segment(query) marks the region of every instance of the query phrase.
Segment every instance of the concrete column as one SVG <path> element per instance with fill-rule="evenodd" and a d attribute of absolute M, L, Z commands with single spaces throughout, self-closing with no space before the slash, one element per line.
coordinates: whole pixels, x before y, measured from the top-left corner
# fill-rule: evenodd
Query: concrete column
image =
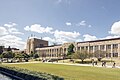
<path fill-rule="evenodd" d="M 120 57 L 120 42 L 118 45 L 118 51 L 117 49 L 118 54 L 119 59 Z"/>
<path fill-rule="evenodd" d="M 64 47 L 63 49 L 63 53 L 62 54 L 64 53 Z"/>
<path fill-rule="evenodd" d="M 78 49 L 78 46 L 75 46 L 76 50 L 75 48 L 75 53 Z"/>
<path fill-rule="evenodd" d="M 80 47 L 80 53 L 81 51 L 81 45 Z"/>
<path fill-rule="evenodd" d="M 93 54 L 95 51 L 95 46 L 93 46 Z"/>
<path fill-rule="evenodd" d="M 113 57 L 113 44 L 111 44 L 111 57 Z"/>
<path fill-rule="evenodd" d="M 106 51 L 106 45 L 104 45 L 104 51 Z"/>
<path fill-rule="evenodd" d="M 84 50 L 86 50 L 86 46 L 84 46 Z"/>
<path fill-rule="evenodd" d="M 48 51 L 49 57 L 50 59 L 50 48 Z"/>
<path fill-rule="evenodd" d="M 88 54 L 90 51 L 90 46 L 88 44 Z"/>
<path fill-rule="evenodd" d="M 50 59 L 52 57 L 51 48 L 50 50 Z"/>
<path fill-rule="evenodd" d="M 98 50 L 100 50 L 100 45 L 98 45 Z"/>
<path fill-rule="evenodd" d="M 57 47 L 56 49 L 56 53 L 55 51 L 56 56 L 54 57 L 57 57 Z"/>

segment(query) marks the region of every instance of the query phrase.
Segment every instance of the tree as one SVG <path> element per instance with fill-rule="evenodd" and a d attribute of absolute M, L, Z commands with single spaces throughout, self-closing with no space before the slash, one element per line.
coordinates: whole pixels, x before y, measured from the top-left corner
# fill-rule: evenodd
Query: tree
<path fill-rule="evenodd" d="M 15 53 L 13 53 L 10 51 L 7 52 L 2 54 L 3 59 L 4 58 L 7 58 L 7 63 L 9 58 L 13 58 L 15 55 Z"/>
<path fill-rule="evenodd" d="M 34 54 L 32 50 L 31 53 L 28 55 L 31 57 L 33 57 Z"/>
<path fill-rule="evenodd" d="M 99 60 L 97 61 L 101 61 L 101 59 L 105 57 L 106 51 L 104 51 L 98 50 L 94 52 L 94 57 L 95 57 Z"/>
<path fill-rule="evenodd" d="M 15 58 L 20 58 L 18 59 L 23 58 L 25 57 L 20 53 L 19 53 L 15 55 Z"/>
<path fill-rule="evenodd" d="M 21 62 L 23 60 L 20 58 L 24 58 L 24 55 L 20 53 L 19 53 L 15 55 L 15 58 L 18 58 L 20 60 L 17 62 Z"/>
<path fill-rule="evenodd" d="M 7 51 L 11 51 L 11 48 L 10 45 L 7 49 Z"/>
<path fill-rule="evenodd" d="M 33 56 L 33 58 L 39 58 L 39 56 L 36 52 Z"/>
<path fill-rule="evenodd" d="M 74 47 L 74 45 L 72 44 L 70 44 L 67 50 L 68 52 L 67 51 L 67 56 L 72 55 L 73 52 L 74 54 L 74 49 L 73 51 Z"/>
<path fill-rule="evenodd" d="M 72 58 L 77 59 L 81 59 L 81 60 L 83 64 L 83 61 L 87 58 L 88 58 L 89 55 L 87 51 L 83 51 L 79 52 L 81 51 L 77 51 L 73 54 Z"/>
<path fill-rule="evenodd" d="M 27 54 L 25 53 L 21 54 L 23 55 L 24 59 L 27 58 L 31 57 Z"/>
<path fill-rule="evenodd" d="M 28 54 L 24 53 L 18 53 L 20 54 L 16 54 L 15 57 L 16 58 L 20 58 L 18 59 L 23 58 L 24 58 L 24 61 L 27 57 L 27 60 L 30 56 Z"/>

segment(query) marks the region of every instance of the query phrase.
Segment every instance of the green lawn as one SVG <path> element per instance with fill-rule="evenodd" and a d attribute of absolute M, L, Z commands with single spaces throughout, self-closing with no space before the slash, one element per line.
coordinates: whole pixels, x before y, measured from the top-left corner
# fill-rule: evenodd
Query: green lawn
<path fill-rule="evenodd" d="M 27 64 L 6 64 L 7 66 L 14 67 L 12 66 L 16 67 L 23 68 L 33 71 L 37 71 L 44 72 L 60 76 L 65 78 L 65 80 L 120 80 L 120 69 L 108 68 L 103 68 L 91 67 L 75 66 L 66 65 L 56 64 L 40 63 L 31 63 Z"/>

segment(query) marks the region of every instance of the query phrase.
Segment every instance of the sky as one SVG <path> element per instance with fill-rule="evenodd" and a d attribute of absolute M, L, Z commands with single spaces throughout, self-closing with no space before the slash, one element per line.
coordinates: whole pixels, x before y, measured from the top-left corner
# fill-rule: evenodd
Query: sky
<path fill-rule="evenodd" d="M 4 45 L 5 47 L 12 46 L 10 47 L 15 47 L 21 49 L 25 49 L 26 42 L 28 38 L 33 37 L 34 37 L 49 41 L 49 45 L 51 45 L 55 43 L 58 44 L 62 44 L 68 42 L 78 42 L 96 40 L 100 39 L 104 39 L 115 38 L 120 37 L 120 0 L 0 0 L 0 45 Z"/>

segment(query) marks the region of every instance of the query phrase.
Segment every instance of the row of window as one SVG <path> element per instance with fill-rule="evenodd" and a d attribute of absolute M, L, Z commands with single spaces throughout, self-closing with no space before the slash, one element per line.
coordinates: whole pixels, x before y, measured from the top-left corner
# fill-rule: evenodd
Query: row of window
<path fill-rule="evenodd" d="M 118 44 L 114 44 L 112 45 L 106 45 L 106 49 L 111 49 L 112 46 L 113 48 L 114 49 L 118 49 Z M 100 45 L 100 50 L 104 50 L 105 49 L 105 45 Z M 81 46 L 81 50 L 85 49 L 88 50 L 88 46 Z M 94 50 L 98 50 L 99 48 L 99 46 L 97 44 L 95 47 L 94 45 Z M 93 50 L 93 46 L 89 46 L 89 49 L 92 50 Z M 78 50 L 80 50 L 80 47 L 78 47 Z"/>
<path fill-rule="evenodd" d="M 63 54 L 44 54 L 40 56 L 44 57 L 54 57 L 63 56 Z M 118 57 L 118 53 L 106 53 L 106 57 Z"/>
<path fill-rule="evenodd" d="M 107 52 L 106 57 L 118 57 L 118 53 L 108 53 Z"/>

